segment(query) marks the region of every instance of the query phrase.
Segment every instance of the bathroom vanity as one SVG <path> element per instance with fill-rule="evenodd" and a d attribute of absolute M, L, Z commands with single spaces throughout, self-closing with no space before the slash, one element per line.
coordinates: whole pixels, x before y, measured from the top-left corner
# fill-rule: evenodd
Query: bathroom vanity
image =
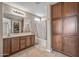
<path fill-rule="evenodd" d="M 3 36 L 3 56 L 9 56 L 17 52 L 32 46 L 35 44 L 35 35 L 34 35 L 30 33 L 18 33 L 20 34 L 16 34 L 8 36 Z"/>
<path fill-rule="evenodd" d="M 3 56 L 9 56 L 15 53 L 27 48 L 33 46 L 35 43 L 35 35 L 32 33 L 34 33 L 32 29 L 32 28 L 31 24 L 32 26 L 31 21 L 29 15 L 31 14 L 27 13 L 26 12 L 14 7 L 10 6 L 6 4 L 3 4 L 3 19 L 2 17 L 3 21 L 2 20 L 3 24 Z"/>

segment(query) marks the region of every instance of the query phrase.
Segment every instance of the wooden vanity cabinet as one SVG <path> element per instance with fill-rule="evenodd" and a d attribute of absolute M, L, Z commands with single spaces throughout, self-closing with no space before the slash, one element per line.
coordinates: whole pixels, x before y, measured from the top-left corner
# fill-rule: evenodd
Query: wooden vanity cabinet
<path fill-rule="evenodd" d="M 26 36 L 26 47 L 30 47 L 31 45 L 31 40 L 30 36 Z"/>
<path fill-rule="evenodd" d="M 11 39 L 11 50 L 12 54 L 13 52 L 17 52 L 20 48 L 19 41 L 19 37 L 14 37 L 12 38 Z"/>
<path fill-rule="evenodd" d="M 3 39 L 3 56 L 7 56 L 10 55 L 11 51 L 11 43 L 10 45 L 11 41 L 10 40 L 12 39 L 9 38 L 5 38 L 7 39 Z"/>
<path fill-rule="evenodd" d="M 33 35 L 31 35 L 31 45 L 34 45 L 35 43 L 35 36 Z"/>
<path fill-rule="evenodd" d="M 30 47 L 34 45 L 35 43 L 35 35 L 30 35 L 26 36 L 22 36 L 18 37 L 4 38 L 3 41 L 3 56 L 8 56 L 12 54 L 22 50 L 22 49 Z"/>
<path fill-rule="evenodd" d="M 20 37 L 20 49 L 24 49 L 26 47 L 25 42 L 26 44 L 26 39 L 25 41 L 26 37 L 24 36 L 22 37 Z"/>

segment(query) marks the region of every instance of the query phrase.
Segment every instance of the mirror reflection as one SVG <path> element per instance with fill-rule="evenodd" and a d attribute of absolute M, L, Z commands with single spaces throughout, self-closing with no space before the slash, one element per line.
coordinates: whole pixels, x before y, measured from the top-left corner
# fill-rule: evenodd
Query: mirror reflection
<path fill-rule="evenodd" d="M 23 21 L 24 19 L 22 17 L 14 15 L 8 14 L 4 14 L 3 23 L 3 35 L 8 35 L 12 33 L 22 33 L 23 31 Z"/>

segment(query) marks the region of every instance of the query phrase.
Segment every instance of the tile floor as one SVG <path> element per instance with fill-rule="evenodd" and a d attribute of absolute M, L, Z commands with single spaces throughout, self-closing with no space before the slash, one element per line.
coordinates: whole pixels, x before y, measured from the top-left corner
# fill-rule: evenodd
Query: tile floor
<path fill-rule="evenodd" d="M 41 49 L 37 46 L 33 46 L 33 47 L 28 48 L 19 52 L 12 55 L 9 57 L 69 57 L 65 55 L 55 51 L 49 52 L 48 52 L 43 49 Z"/>

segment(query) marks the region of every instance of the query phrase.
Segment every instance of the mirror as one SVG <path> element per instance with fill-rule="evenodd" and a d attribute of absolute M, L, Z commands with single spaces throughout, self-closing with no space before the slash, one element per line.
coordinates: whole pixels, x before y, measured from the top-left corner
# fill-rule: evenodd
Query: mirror
<path fill-rule="evenodd" d="M 20 23 L 15 21 L 14 23 L 13 21 L 13 33 L 19 33 L 20 31 L 19 32 L 19 27 Z"/>
<path fill-rule="evenodd" d="M 4 14 L 3 23 L 3 35 L 8 35 L 12 33 L 22 33 L 23 31 L 23 21 L 24 19 L 22 17 L 10 14 Z"/>

